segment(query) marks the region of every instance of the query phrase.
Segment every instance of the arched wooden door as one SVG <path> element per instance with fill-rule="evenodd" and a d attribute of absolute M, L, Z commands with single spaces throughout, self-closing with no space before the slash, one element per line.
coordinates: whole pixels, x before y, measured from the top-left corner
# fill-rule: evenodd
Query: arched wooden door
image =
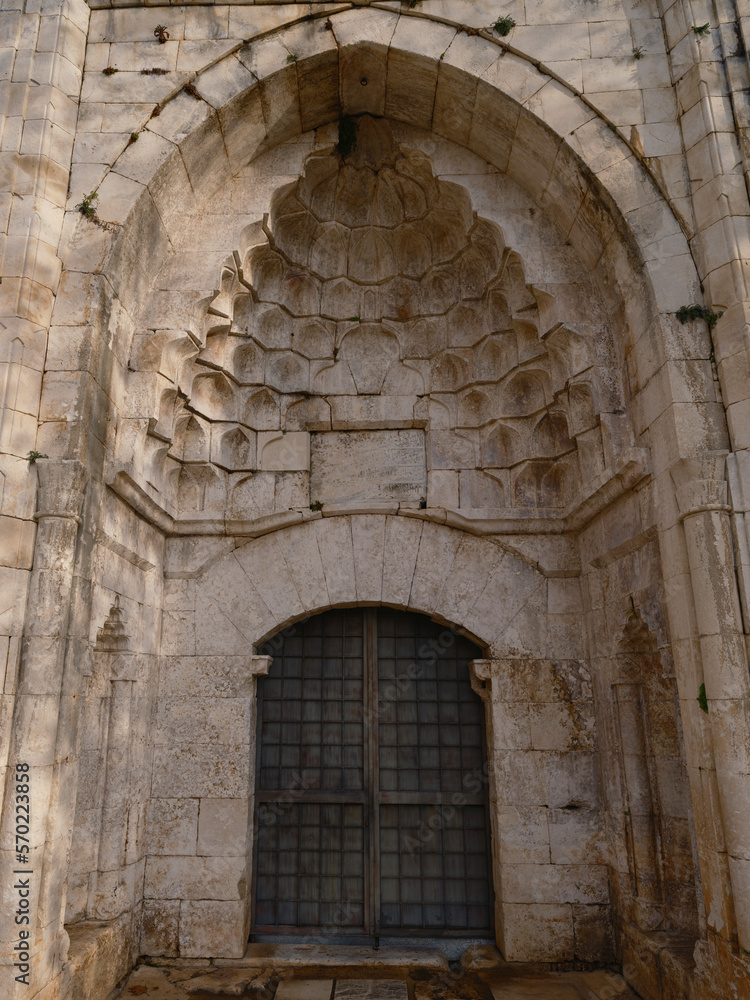
<path fill-rule="evenodd" d="M 268 675 L 258 682 L 258 739 L 253 937 L 291 933 L 366 937 L 435 935 L 476 936 L 492 932 L 492 896 L 483 704 L 471 689 L 467 662 L 483 654 L 471 641 L 423 616 L 384 608 L 353 608 L 322 613 L 280 634 L 261 650 L 274 658 Z"/>

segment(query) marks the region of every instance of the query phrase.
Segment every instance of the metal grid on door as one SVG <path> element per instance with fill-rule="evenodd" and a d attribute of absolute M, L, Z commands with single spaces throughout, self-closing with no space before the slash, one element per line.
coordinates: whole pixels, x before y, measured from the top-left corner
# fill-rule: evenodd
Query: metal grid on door
<path fill-rule="evenodd" d="M 471 936 L 491 931 L 492 915 L 483 707 L 469 684 L 467 661 L 482 654 L 469 640 L 419 615 L 382 608 L 357 608 L 326 612 L 288 630 L 261 650 L 274 658 L 269 674 L 258 681 L 258 751 L 253 935 L 284 933 L 368 936 L 435 933 Z"/>

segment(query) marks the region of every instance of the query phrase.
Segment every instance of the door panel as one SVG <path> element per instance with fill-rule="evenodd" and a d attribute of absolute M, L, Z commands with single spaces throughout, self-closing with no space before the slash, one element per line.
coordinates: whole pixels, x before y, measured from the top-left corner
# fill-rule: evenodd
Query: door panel
<path fill-rule="evenodd" d="M 334 935 L 453 934 L 467 936 L 490 932 L 492 916 L 484 739 L 483 706 L 469 684 L 467 661 L 482 654 L 470 641 L 422 616 L 386 609 L 357 608 L 323 613 L 287 631 L 261 650 L 274 658 L 269 674 L 258 682 L 258 734 L 256 867 L 253 933 L 324 933 Z"/>

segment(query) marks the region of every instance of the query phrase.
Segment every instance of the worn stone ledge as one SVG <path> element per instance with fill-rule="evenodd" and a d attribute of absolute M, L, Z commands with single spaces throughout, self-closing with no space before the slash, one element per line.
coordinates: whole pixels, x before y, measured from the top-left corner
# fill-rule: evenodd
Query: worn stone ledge
<path fill-rule="evenodd" d="M 70 995 L 74 997 L 106 997 L 133 966 L 138 953 L 138 943 L 133 932 L 133 915 L 127 912 L 109 921 L 87 921 L 65 927 L 70 939 L 69 958 L 72 988 Z"/>

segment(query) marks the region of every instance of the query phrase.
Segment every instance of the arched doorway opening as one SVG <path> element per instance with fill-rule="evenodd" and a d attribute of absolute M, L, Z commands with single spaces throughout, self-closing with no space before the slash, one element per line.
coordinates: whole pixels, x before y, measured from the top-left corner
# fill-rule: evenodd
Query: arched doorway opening
<path fill-rule="evenodd" d="M 274 657 L 268 676 L 259 678 L 255 821 L 254 896 L 251 941 L 287 934 L 369 939 L 394 936 L 491 936 L 493 908 L 484 707 L 470 685 L 468 662 L 483 655 L 472 641 L 422 615 L 377 606 L 330 610 L 306 620 L 269 641 L 261 651 Z"/>

